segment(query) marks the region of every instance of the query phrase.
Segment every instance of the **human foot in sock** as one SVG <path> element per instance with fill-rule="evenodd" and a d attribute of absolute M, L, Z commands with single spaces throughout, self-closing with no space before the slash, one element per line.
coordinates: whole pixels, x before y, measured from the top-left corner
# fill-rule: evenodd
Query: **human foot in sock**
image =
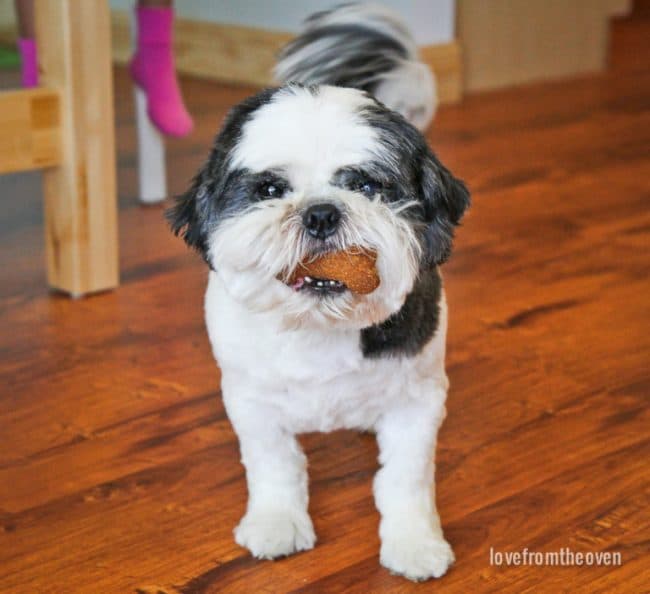
<path fill-rule="evenodd" d="M 38 74 L 37 47 L 35 39 L 34 7 L 33 0 L 15 0 L 14 4 L 17 17 L 18 31 L 18 41 L 17 45 L 21 61 L 21 83 L 23 88 L 32 88 L 38 86 Z"/>
<path fill-rule="evenodd" d="M 138 6 L 136 10 L 137 26 L 137 48 L 131 63 L 130 70 L 134 81 L 146 93 L 148 114 L 153 123 L 163 134 L 179 137 L 187 135 L 193 129 L 193 121 L 184 104 L 176 76 L 172 43 L 173 11 L 172 7 L 158 7 Z"/>

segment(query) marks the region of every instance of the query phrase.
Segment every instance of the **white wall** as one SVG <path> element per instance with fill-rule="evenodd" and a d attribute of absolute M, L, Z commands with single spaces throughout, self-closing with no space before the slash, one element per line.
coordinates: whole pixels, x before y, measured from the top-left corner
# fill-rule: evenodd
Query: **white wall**
<path fill-rule="evenodd" d="M 0 29 L 7 29 L 15 27 L 16 21 L 14 5 L 12 0 L 0 0 Z"/>
<path fill-rule="evenodd" d="M 341 4 L 343 0 L 175 0 L 176 11 L 179 17 L 195 20 L 227 23 L 274 30 L 295 32 L 304 18 L 313 12 Z M 419 45 L 426 45 L 450 42 L 454 38 L 455 0 L 383 0 L 381 3 L 396 10 L 411 28 Z M 133 0 L 111 0 L 112 8 L 120 10 L 130 10 L 134 3 Z"/>

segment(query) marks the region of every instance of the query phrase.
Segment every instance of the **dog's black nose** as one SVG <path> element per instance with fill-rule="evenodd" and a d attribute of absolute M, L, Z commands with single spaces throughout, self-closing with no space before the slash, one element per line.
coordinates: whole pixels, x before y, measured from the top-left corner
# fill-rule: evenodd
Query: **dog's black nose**
<path fill-rule="evenodd" d="M 330 203 L 322 203 L 310 206 L 303 214 L 303 223 L 309 233 L 312 237 L 324 240 L 335 232 L 341 218 L 341 212 L 336 206 Z"/>

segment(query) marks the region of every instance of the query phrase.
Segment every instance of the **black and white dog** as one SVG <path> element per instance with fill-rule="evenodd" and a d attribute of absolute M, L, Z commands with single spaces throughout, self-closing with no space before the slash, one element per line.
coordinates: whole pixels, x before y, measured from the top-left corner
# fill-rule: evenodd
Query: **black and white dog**
<path fill-rule="evenodd" d="M 281 83 L 326 84 L 356 88 L 367 91 L 388 107 L 398 112 L 420 130 L 426 130 L 434 115 L 437 105 L 436 80 L 429 67 L 420 61 L 417 45 L 410 31 L 398 14 L 384 6 L 371 3 L 348 3 L 329 10 L 318 12 L 306 19 L 297 37 L 283 48 L 274 71 L 276 80 Z"/>
<path fill-rule="evenodd" d="M 444 368 L 447 309 L 438 266 L 450 255 L 454 230 L 469 203 L 468 190 L 436 158 L 417 129 L 364 91 L 347 88 L 291 84 L 253 96 L 231 110 L 208 158 L 191 186 L 169 213 L 172 229 L 201 253 L 211 269 L 205 303 L 208 333 L 222 373 L 222 392 L 227 413 L 238 436 L 249 489 L 248 510 L 235 531 L 236 541 L 258 558 L 273 558 L 313 547 L 316 538 L 308 512 L 308 483 L 305 457 L 295 437 L 298 433 L 350 428 L 376 432 L 382 465 L 374 481 L 375 502 L 380 512 L 381 564 L 415 581 L 443 575 L 455 557 L 442 532 L 434 497 L 434 453 L 438 429 L 443 419 L 448 382 Z M 351 248 L 376 251 L 380 286 L 368 295 L 355 294 L 339 282 L 305 277 L 290 285 L 289 276 L 298 264 L 323 253 Z"/>

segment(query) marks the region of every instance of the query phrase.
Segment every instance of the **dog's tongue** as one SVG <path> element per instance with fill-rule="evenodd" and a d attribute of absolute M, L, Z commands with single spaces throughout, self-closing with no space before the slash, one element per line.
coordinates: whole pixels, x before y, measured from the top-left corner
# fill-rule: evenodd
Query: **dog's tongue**
<path fill-rule="evenodd" d="M 305 283 L 304 277 L 297 277 L 293 283 L 289 285 L 293 290 L 297 291 L 302 288 L 302 287 Z"/>

